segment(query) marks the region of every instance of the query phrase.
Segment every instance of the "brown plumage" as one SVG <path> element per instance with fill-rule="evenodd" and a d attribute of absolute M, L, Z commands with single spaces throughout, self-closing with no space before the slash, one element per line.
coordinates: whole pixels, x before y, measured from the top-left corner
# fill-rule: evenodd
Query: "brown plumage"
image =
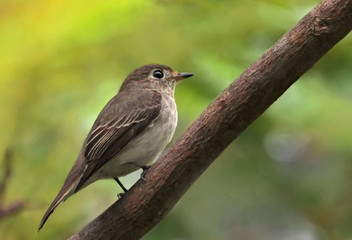
<path fill-rule="evenodd" d="M 137 69 L 130 74 L 123 83 L 117 95 L 113 97 L 101 111 L 93 125 L 84 143 L 76 161 L 69 173 L 60 191 L 44 215 L 39 226 L 39 231 L 43 226 L 48 218 L 59 204 L 73 194 L 97 180 L 105 178 L 116 178 L 130 173 L 155 161 L 172 137 L 177 123 L 177 112 L 174 100 L 174 93 L 175 83 L 181 79 L 192 76 L 192 74 L 174 72 L 169 66 L 154 64 L 150 64 Z"/>

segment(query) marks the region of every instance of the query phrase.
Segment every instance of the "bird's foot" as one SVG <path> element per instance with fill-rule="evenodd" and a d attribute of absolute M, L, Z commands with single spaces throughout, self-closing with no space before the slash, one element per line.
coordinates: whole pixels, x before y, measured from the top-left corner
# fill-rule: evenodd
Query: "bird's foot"
<path fill-rule="evenodd" d="M 117 195 L 118 199 L 122 198 L 125 194 L 126 193 L 118 193 Z"/>
<path fill-rule="evenodd" d="M 145 181 L 146 181 L 145 176 L 147 172 L 147 170 L 151 167 L 149 166 L 143 166 L 141 167 L 143 171 L 142 171 L 141 175 L 141 179 Z"/>
<path fill-rule="evenodd" d="M 143 171 L 141 174 L 141 179 L 145 181 L 146 181 L 145 176 L 147 172 L 147 171 L 150 167 L 151 166 L 141 165 L 135 162 L 130 162 L 128 163 L 134 166 L 142 169 Z"/>

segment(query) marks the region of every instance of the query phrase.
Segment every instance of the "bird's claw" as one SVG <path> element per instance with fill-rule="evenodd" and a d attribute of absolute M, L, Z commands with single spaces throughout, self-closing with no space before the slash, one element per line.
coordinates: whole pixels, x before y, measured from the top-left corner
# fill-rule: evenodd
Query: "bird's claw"
<path fill-rule="evenodd" d="M 118 199 L 122 198 L 125 194 L 126 193 L 118 193 L 117 195 Z"/>
<path fill-rule="evenodd" d="M 141 167 L 143 170 L 141 174 L 141 179 L 145 181 L 146 181 L 145 176 L 147 172 L 147 170 L 151 167 L 149 166 L 145 166 Z"/>

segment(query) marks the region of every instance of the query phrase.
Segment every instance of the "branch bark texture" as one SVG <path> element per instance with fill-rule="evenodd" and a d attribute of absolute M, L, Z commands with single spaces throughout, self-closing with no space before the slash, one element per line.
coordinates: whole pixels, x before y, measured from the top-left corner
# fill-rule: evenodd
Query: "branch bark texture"
<path fill-rule="evenodd" d="M 230 143 L 237 137 L 275 101 L 305 72 L 331 48 L 351 31 L 352 25 L 352 0 L 323 0 L 278 41 L 259 59 L 253 64 L 235 81 L 216 98 L 176 142 L 163 157 L 154 164 L 148 171 L 146 175 L 146 181 L 140 180 L 120 199 L 94 220 L 69 239 L 73 240 L 83 239 L 87 240 L 114 239 L 139 239 L 159 222 L 170 210 L 192 184 Z"/>

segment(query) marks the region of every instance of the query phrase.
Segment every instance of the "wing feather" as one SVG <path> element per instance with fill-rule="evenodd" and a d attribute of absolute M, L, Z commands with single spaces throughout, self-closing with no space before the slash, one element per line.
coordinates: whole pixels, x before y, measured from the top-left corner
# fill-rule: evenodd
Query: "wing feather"
<path fill-rule="evenodd" d="M 93 126 L 91 131 L 86 140 L 85 149 L 86 167 L 81 179 L 75 190 L 77 192 L 92 175 L 107 162 L 112 158 L 133 138 L 139 134 L 153 122 L 159 115 L 161 108 L 161 96 L 158 92 L 152 91 L 145 91 L 147 92 L 134 99 L 128 97 L 123 105 L 118 106 L 111 102 L 104 108 L 98 117 L 96 122 Z M 114 112 L 118 114 L 112 117 L 105 109 L 109 107 L 109 111 L 114 107 Z"/>

